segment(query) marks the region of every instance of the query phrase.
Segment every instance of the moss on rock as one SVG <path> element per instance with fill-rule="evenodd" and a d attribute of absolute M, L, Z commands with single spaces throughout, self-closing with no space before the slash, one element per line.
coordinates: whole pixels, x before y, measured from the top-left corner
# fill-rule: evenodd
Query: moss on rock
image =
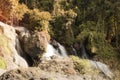
<path fill-rule="evenodd" d="M 11 52 L 8 45 L 9 41 L 9 40 L 5 35 L 1 34 L 0 35 L 0 46 L 2 46 L 2 48 L 3 48 L 5 53 L 10 54 Z"/>
<path fill-rule="evenodd" d="M 0 67 L 1 69 L 5 69 L 6 67 L 5 61 L 0 57 Z"/>
<path fill-rule="evenodd" d="M 88 75 L 92 77 L 93 79 L 96 77 L 100 76 L 100 70 L 95 68 L 91 65 L 90 61 L 86 59 L 80 59 L 79 57 L 75 56 L 70 56 L 70 57 L 73 61 L 75 68 L 78 73 L 78 74 L 82 74 L 84 77 L 88 77 Z M 96 80 L 97 79 L 95 79 L 95 80 Z"/>
<path fill-rule="evenodd" d="M 72 59 L 75 66 L 75 69 L 79 71 L 78 72 L 83 74 L 89 72 L 93 71 L 90 69 L 92 68 L 88 60 L 84 59 L 80 59 L 79 57 L 75 56 L 70 56 L 71 60 Z"/>

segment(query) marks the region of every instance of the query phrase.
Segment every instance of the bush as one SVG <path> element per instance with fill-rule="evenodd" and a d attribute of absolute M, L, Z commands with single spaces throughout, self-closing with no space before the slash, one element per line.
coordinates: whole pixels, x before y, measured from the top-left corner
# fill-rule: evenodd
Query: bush
<path fill-rule="evenodd" d="M 49 22 L 52 19 L 51 14 L 49 12 L 43 11 L 41 12 L 38 9 L 34 9 L 29 11 L 25 16 L 24 20 L 23 20 L 26 23 L 26 27 L 31 30 L 38 30 L 38 31 L 42 31 L 42 30 L 49 30 Z M 27 19 L 28 22 L 26 23 L 26 19 Z M 25 19 L 25 18 L 27 18 Z"/>
<path fill-rule="evenodd" d="M 14 19 L 18 21 L 18 20 L 22 20 L 24 16 L 25 13 L 27 13 L 28 9 L 26 5 L 24 4 L 19 4 L 15 6 L 11 14 L 12 14 Z M 21 9 L 23 10 L 20 10 Z"/>
<path fill-rule="evenodd" d="M 72 59 L 75 66 L 75 68 L 78 72 L 82 74 L 90 72 L 92 72 L 92 67 L 88 60 L 84 59 L 80 59 L 79 57 L 75 56 L 70 56 L 71 60 Z"/>

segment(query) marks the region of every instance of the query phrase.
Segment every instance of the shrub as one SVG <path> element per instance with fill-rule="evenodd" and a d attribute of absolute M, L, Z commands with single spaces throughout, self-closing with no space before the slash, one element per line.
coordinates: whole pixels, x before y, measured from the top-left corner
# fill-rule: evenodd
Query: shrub
<path fill-rule="evenodd" d="M 92 68 L 88 60 L 84 59 L 80 59 L 79 57 L 75 56 L 70 56 L 71 60 L 72 59 L 75 66 L 75 68 L 78 72 L 83 74 L 89 72 L 93 71 L 92 70 Z"/>
<path fill-rule="evenodd" d="M 13 18 L 17 20 L 18 22 L 18 20 L 22 20 L 24 16 L 25 13 L 27 13 L 28 9 L 26 5 L 24 4 L 19 4 L 15 6 L 11 14 L 12 16 L 13 14 Z M 21 9 L 23 10 L 20 10 Z"/>
<path fill-rule="evenodd" d="M 31 30 L 36 30 L 40 31 L 45 30 L 49 30 L 49 22 L 52 18 L 50 13 L 45 11 L 40 12 L 38 9 L 32 9 L 34 10 L 30 10 L 25 16 L 25 17 L 27 20 L 28 22 L 26 24 L 27 28 Z M 25 23 L 26 21 L 26 20 L 24 21 Z"/>

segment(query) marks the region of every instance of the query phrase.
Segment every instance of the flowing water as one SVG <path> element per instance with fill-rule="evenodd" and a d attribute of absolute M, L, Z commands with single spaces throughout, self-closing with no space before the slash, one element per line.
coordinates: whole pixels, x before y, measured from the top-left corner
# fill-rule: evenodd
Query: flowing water
<path fill-rule="evenodd" d="M 16 38 L 16 48 L 19 55 L 23 55 L 23 52 L 21 48 L 20 43 L 18 38 Z"/>
<path fill-rule="evenodd" d="M 47 46 L 46 51 L 43 56 L 43 58 L 47 58 L 45 59 L 50 60 L 52 56 L 56 55 L 55 54 L 55 50 L 56 51 L 52 45 L 48 43 Z"/>
<path fill-rule="evenodd" d="M 58 42 L 58 47 L 60 51 L 59 50 L 59 55 L 60 55 L 64 57 L 68 57 L 67 51 L 66 50 L 64 46 L 63 46 L 59 43 Z"/>
<path fill-rule="evenodd" d="M 107 76 L 110 78 L 114 77 L 113 76 L 113 74 L 107 65 L 103 63 L 97 61 L 89 60 L 91 64 L 94 68 L 98 69 L 102 72 Z"/>
<path fill-rule="evenodd" d="M 93 67 L 100 70 L 102 72 L 108 77 L 111 78 L 113 77 L 113 74 L 107 65 L 101 62 L 97 61 L 90 60 L 88 54 L 86 53 L 85 46 L 82 44 L 81 46 L 82 58 L 87 59 L 88 59 L 92 67 Z"/>
<path fill-rule="evenodd" d="M 98 69 L 102 72 L 107 76 L 110 78 L 114 77 L 113 76 L 113 74 L 107 65 L 103 63 L 97 61 L 89 60 L 89 57 L 87 53 L 86 52 L 84 45 L 81 45 L 81 52 L 82 56 L 80 56 L 84 59 L 88 59 L 92 67 Z M 58 49 L 55 49 L 52 45 L 48 43 L 47 49 L 45 55 L 44 56 L 49 60 L 51 56 L 55 55 L 64 57 L 68 57 L 67 52 L 64 47 L 63 45 L 62 47 L 62 45 L 58 43 Z M 60 51 L 59 52 L 59 50 L 60 50 Z"/>
<path fill-rule="evenodd" d="M 74 53 L 75 56 L 78 56 L 78 54 L 75 48 L 71 45 L 71 47 L 73 52 L 72 55 Z"/>
<path fill-rule="evenodd" d="M 48 43 L 47 46 L 46 52 L 44 53 L 43 57 L 47 59 L 48 60 L 50 60 L 52 56 L 63 57 L 68 57 L 66 49 L 65 50 L 64 46 L 62 46 L 59 42 L 58 45 L 58 49 L 55 49 L 52 45 Z"/>

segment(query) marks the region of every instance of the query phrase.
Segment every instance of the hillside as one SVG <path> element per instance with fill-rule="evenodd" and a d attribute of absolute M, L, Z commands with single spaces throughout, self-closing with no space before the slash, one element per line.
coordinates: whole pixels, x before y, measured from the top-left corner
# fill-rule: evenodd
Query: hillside
<path fill-rule="evenodd" d="M 120 15 L 120 0 L 90 0 L 92 1 L 86 0 L 0 0 L 0 58 L 0 80 L 78 80 L 119 80 L 120 72 Z"/>

